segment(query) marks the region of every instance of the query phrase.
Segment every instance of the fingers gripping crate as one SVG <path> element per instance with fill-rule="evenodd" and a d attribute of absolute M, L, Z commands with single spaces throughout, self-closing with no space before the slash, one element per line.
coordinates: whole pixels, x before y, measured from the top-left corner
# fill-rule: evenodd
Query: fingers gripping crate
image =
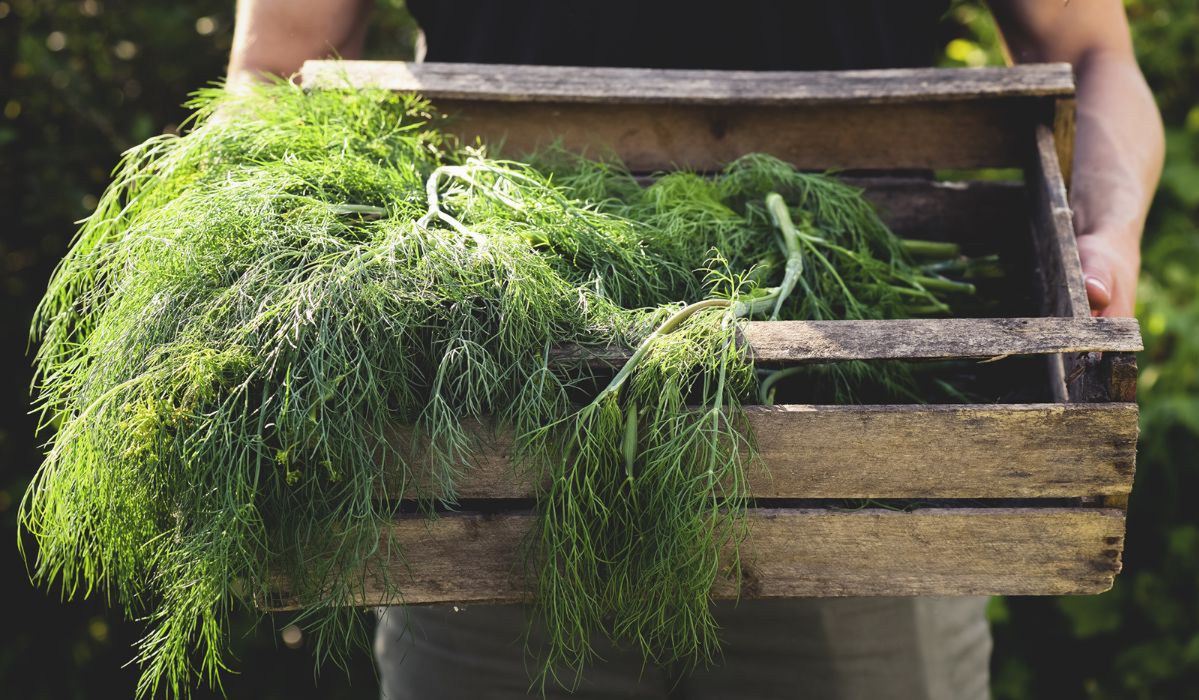
<path fill-rule="evenodd" d="M 974 70 L 915 69 L 850 72 L 772 73 L 359 62 L 308 62 L 301 77 L 307 89 L 373 87 L 420 92 L 453 118 L 451 128 L 467 139 L 503 144 L 505 154 L 515 156 L 555 142 L 573 150 L 616 153 L 636 173 L 680 169 L 713 170 L 747 152 L 767 152 L 805 169 L 868 172 L 853 178 L 897 233 L 958 242 L 964 250 L 998 251 L 1021 263 L 1029 289 L 1026 303 L 1013 303 L 1004 317 L 832 322 L 750 322 L 745 334 L 756 362 L 771 365 L 845 361 L 1028 358 L 1016 368 L 1031 400 L 1021 403 L 876 405 L 779 405 L 746 407 L 767 470 L 750 475 L 749 535 L 742 548 L 741 581 L 718 581 L 715 596 L 768 597 L 878 595 L 1086 594 L 1107 591 L 1120 569 L 1126 505 L 1133 478 L 1137 429 L 1135 357 L 1142 344 L 1136 320 L 1090 317 L 1066 194 L 1073 133 L 1073 83 L 1069 65 L 1057 64 Z M 430 519 L 416 514 L 393 524 L 405 559 L 388 565 L 406 603 L 520 601 L 530 596 L 517 552 L 533 518 L 527 509 L 533 489 L 509 464 L 510 438 L 480 429 L 486 449 L 458 486 L 461 500 L 483 506 Z M 913 170 L 1019 168 L 1024 182 L 939 182 L 910 175 Z M 828 506 L 850 499 L 915 499 L 932 505 L 908 510 L 871 506 L 850 510 Z M 349 603 L 368 605 L 392 602 L 380 586 Z M 272 607 L 290 606 L 283 590 Z"/>

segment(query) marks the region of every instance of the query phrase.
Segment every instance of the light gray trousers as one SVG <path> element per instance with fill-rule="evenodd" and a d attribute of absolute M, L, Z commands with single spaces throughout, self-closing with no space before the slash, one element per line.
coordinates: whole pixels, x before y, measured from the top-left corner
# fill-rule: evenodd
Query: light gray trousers
<path fill-rule="evenodd" d="M 573 693 L 547 685 L 546 698 L 635 698 L 639 700 L 794 699 L 847 700 L 985 700 L 988 696 L 991 635 L 985 618 L 986 598 L 830 598 L 747 601 L 717 604 L 716 613 L 721 629 L 723 659 L 719 664 L 681 675 L 669 669 L 644 668 L 640 655 L 597 642 L 601 659 L 590 667 Z M 540 690 L 530 691 L 530 679 L 537 669 L 525 654 L 526 607 L 513 605 L 458 608 L 442 606 L 391 608 L 381 612 L 375 643 L 383 700 L 473 700 L 539 697 Z M 537 647 L 539 632 L 534 628 L 532 646 Z"/>

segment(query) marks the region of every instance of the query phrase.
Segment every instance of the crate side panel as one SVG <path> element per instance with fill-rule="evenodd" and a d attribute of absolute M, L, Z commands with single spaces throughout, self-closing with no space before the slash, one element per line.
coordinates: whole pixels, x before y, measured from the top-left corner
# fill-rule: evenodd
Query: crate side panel
<path fill-rule="evenodd" d="M 721 104 L 764 104 L 798 106 L 832 102 L 884 103 L 895 102 L 971 100 L 990 97 L 1029 97 L 1068 98 L 1075 90 L 1070 64 L 1054 63 L 978 69 L 910 68 L 844 71 L 756 71 L 548 66 L 460 63 L 412 63 L 400 61 L 317 61 L 305 62 L 300 79 L 305 88 L 370 87 L 402 92 L 417 91 L 429 97 L 522 102 Z"/>
<path fill-rule="evenodd" d="M 748 406 L 745 411 L 758 442 L 761 464 L 750 466 L 748 489 L 753 498 L 1060 498 L 1127 494 L 1131 488 L 1137 431 L 1137 406 L 1131 403 L 1095 404 L 828 406 Z M 533 495 L 533 477 L 513 464 L 511 435 L 475 426 L 479 452 L 457 485 L 460 499 L 528 498 Z"/>
<path fill-rule="evenodd" d="M 1048 315 L 1082 318 L 1090 315 L 1089 307 L 1075 237 L 1072 212 L 1068 201 L 1053 130 L 1048 125 L 1038 124 L 1034 130 L 1034 153 L 1030 170 L 1029 186 L 1033 202 L 1033 230 L 1044 282 L 1045 310 Z"/>
<path fill-rule="evenodd" d="M 750 415 L 768 473 L 751 483 L 755 498 L 1045 498 L 1127 493 L 1131 490 L 1137 431 L 1136 404 L 1108 404 L 1079 411 L 1051 405 L 971 406 L 839 406 L 810 410 L 807 406 L 752 407 Z"/>
<path fill-rule="evenodd" d="M 1006 356 L 1063 353 L 1090 351 L 1135 352 L 1143 348 L 1136 318 L 1089 318 L 1032 317 L 1028 318 L 965 318 L 810 321 L 754 321 L 744 324 L 744 337 L 756 364 L 772 365 L 859 360 L 917 360 L 986 359 Z M 623 363 L 632 353 L 631 349 L 618 346 L 601 347 L 562 346 L 554 350 L 554 362 Z"/>
<path fill-rule="evenodd" d="M 965 253 L 991 252 L 1015 239 L 1022 239 L 1030 224 L 1029 204 L 1023 183 L 1004 181 L 938 181 L 920 177 L 844 176 L 842 182 L 863 189 L 864 195 L 877 209 L 881 218 L 896 235 L 918 239 L 951 241 L 961 244 Z"/>
<path fill-rule="evenodd" d="M 742 586 L 754 597 L 897 595 L 1039 595 L 1092 594 L 1108 590 L 1120 569 L 1125 515 L 1118 510 L 1047 509 L 1012 509 L 929 509 L 907 513 L 873 510 L 845 513 L 813 511 L 766 511 L 754 514 Z"/>
<path fill-rule="evenodd" d="M 1124 530 L 1124 514 L 1119 510 L 1042 508 L 982 509 L 924 509 L 908 513 L 873 509 L 851 512 L 814 509 L 756 509 L 749 513 L 749 534 L 743 546 L 741 580 L 722 578 L 715 583 L 714 597 L 770 598 L 894 595 L 1048 595 L 1099 593 L 1109 588 L 1120 569 Z M 454 514 L 434 520 L 415 518 L 398 520 L 391 533 L 404 559 L 379 564 L 402 598 L 388 596 L 380 572 L 364 574 L 363 588 L 350 605 L 520 602 L 531 596 L 521 547 L 535 519 L 529 514 Z M 295 605 L 284 589 L 267 606 L 287 610 Z"/>
<path fill-rule="evenodd" d="M 477 137 L 490 144 L 502 144 L 502 154 L 516 158 L 558 142 L 571 151 L 617 156 L 635 173 L 685 169 L 713 171 L 747 153 L 766 152 L 805 169 L 909 169 L 1015 167 L 1021 165 L 1025 138 L 1020 126 L 1031 124 L 1032 105 L 1022 100 L 871 105 L 855 104 L 814 105 L 802 108 L 766 106 L 645 105 L 460 101 L 436 100 L 437 107 L 454 118 L 449 128 L 472 143 Z"/>

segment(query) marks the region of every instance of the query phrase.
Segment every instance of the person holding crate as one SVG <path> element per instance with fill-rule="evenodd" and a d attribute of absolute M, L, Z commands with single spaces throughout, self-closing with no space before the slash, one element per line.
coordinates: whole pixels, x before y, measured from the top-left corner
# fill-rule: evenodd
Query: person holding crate
<path fill-rule="evenodd" d="M 421 51 L 429 61 L 560 65 L 763 70 L 861 69 L 928 66 L 935 60 L 938 20 L 950 6 L 948 0 L 773 3 L 763 0 L 744 0 L 732 7 L 719 3 L 557 3 L 545 1 L 409 0 L 408 5 L 423 31 Z M 991 639 L 985 616 L 986 598 L 850 598 L 749 601 L 717 608 L 724 644 L 724 664 L 688 673 L 643 668 L 641 658 L 598 643 L 603 661 L 590 670 L 573 696 L 648 698 L 802 697 L 823 698 L 987 698 Z M 1078 107 L 1071 199 L 1088 298 L 1094 315 L 1129 316 L 1134 312 L 1141 232 L 1162 165 L 1164 145 L 1160 117 L 1136 60 L 1120 0 L 992 0 L 990 4 L 1012 62 L 1070 62 L 1076 71 Z M 518 606 L 392 609 L 381 616 L 375 643 L 384 697 L 525 697 L 529 687 L 520 635 L 525 626 L 525 610 Z M 356 59 L 362 53 L 371 7 L 369 0 L 240 0 L 229 72 L 231 85 L 265 75 L 292 76 L 306 60 L 334 55 Z"/>

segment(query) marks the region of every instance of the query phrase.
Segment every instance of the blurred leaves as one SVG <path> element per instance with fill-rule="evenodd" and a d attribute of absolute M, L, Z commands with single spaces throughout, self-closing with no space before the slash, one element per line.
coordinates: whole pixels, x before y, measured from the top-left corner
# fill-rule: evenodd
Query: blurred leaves
<path fill-rule="evenodd" d="M 1162 174 L 1161 187 L 1180 202 L 1182 209 L 1194 209 L 1199 206 L 1199 160 L 1194 156 L 1199 148 L 1199 118 L 1190 118 L 1194 115 L 1199 115 L 1199 106 L 1188 113 L 1185 128 L 1170 128 L 1167 132 L 1167 161 Z"/>

